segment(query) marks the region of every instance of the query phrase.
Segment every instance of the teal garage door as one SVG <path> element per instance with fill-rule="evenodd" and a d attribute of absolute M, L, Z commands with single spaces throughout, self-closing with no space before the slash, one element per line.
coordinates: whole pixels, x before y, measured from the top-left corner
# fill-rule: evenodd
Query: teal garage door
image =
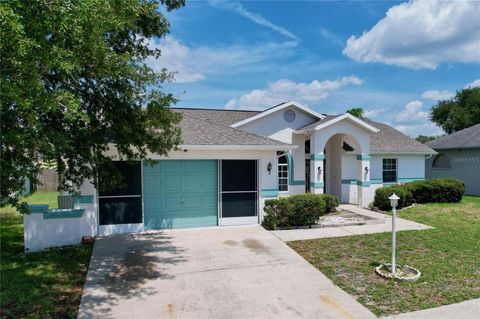
<path fill-rule="evenodd" d="M 211 226 L 217 225 L 218 198 L 218 177 L 217 173 L 218 165 L 216 160 L 159 160 L 153 166 L 144 162 L 143 173 L 144 217 L 145 229 L 166 229 Z"/>

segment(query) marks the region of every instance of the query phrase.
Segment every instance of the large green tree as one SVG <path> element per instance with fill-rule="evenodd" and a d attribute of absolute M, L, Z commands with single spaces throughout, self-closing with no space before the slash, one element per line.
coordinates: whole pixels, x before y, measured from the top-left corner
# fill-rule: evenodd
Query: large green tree
<path fill-rule="evenodd" d="M 100 0 L 11 0 L 0 2 L 1 27 L 1 81 L 0 85 L 1 113 L 1 206 L 8 204 L 20 207 L 20 198 L 25 177 L 34 177 L 41 169 L 41 162 L 55 160 L 62 179 L 61 190 L 75 192 L 85 178 L 90 178 L 97 186 L 98 178 L 108 173 L 112 178 L 102 180 L 113 183 L 118 182 L 111 160 L 105 153 L 112 147 L 118 150 L 119 158 L 129 160 L 146 159 L 149 152 L 165 154 L 180 142 L 180 133 L 177 124 L 181 117 L 168 108 L 177 101 L 174 96 L 163 92 L 162 84 L 173 76 L 166 70 L 155 72 L 143 62 L 148 56 L 160 57 L 160 52 L 148 44 L 152 37 L 163 37 L 169 31 L 169 24 L 161 12 L 173 10 L 184 5 L 184 0 L 124 0 L 120 1 Z"/>
<path fill-rule="evenodd" d="M 346 111 L 346 113 L 348 113 L 356 117 L 361 119 L 364 118 L 364 112 L 363 108 L 357 107 L 358 108 L 353 108 Z"/>
<path fill-rule="evenodd" d="M 448 134 L 455 132 L 474 125 L 480 123 L 480 87 L 470 87 L 457 92 L 454 98 L 446 100 L 442 100 L 432 107 L 430 114 L 430 119 L 443 129 Z"/>

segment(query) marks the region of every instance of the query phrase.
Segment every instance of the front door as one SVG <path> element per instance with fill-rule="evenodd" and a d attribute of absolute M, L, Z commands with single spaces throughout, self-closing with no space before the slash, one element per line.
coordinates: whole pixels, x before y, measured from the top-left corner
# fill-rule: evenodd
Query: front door
<path fill-rule="evenodd" d="M 258 188 L 257 171 L 258 169 L 256 160 L 221 160 L 219 163 L 220 174 L 219 200 L 220 205 L 219 221 L 221 225 L 235 225 L 258 224 Z"/>

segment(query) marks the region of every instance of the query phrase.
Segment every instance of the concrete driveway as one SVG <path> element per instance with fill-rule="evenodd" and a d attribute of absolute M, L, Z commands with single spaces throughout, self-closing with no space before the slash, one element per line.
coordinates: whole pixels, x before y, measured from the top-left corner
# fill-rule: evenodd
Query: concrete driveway
<path fill-rule="evenodd" d="M 96 241 L 79 312 L 79 318 L 272 318 L 375 318 L 375 316 L 353 298 L 337 287 L 327 278 L 272 234 L 259 226 L 169 231 L 158 233 L 116 236 L 101 238 Z"/>

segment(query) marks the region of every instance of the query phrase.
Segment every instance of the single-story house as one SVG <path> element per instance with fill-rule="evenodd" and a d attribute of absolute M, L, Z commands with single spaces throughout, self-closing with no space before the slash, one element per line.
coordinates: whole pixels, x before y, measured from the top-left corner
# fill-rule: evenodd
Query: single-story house
<path fill-rule="evenodd" d="M 465 185 L 465 193 L 472 195 L 480 195 L 480 123 L 465 129 L 426 143 L 431 148 L 438 152 L 437 155 L 428 159 L 425 164 L 426 178 L 435 178 L 452 177 L 464 181 Z"/>
<path fill-rule="evenodd" d="M 373 200 L 375 189 L 385 185 L 425 179 L 425 158 L 437 154 L 432 149 L 412 139 L 389 126 L 366 119 L 360 119 L 349 114 L 333 115 L 320 114 L 294 101 L 289 101 L 262 111 L 250 111 L 186 108 L 174 108 L 184 116 L 181 123 L 183 142 L 176 151 L 171 151 L 167 157 L 149 154 L 155 161 L 153 166 L 146 162 L 139 162 L 133 165 L 117 161 L 117 167 L 123 172 L 128 186 L 107 192 L 98 192 L 91 183 L 85 182 L 75 208 L 84 208 L 82 226 L 67 226 L 66 219 L 62 221 L 63 236 L 70 236 L 74 229 L 84 229 L 85 235 L 100 235 L 161 229 L 233 225 L 259 224 L 263 217 L 263 201 L 267 199 L 309 192 L 334 194 L 343 202 L 367 207 Z M 50 220 L 56 222 L 62 218 L 44 217 L 54 216 L 45 211 L 43 218 L 38 217 L 35 227 L 48 227 L 40 224 Z M 60 230 L 52 226 L 52 232 Z M 29 228 L 26 224 L 26 239 Z M 113 149 L 111 155 L 116 156 Z"/>

